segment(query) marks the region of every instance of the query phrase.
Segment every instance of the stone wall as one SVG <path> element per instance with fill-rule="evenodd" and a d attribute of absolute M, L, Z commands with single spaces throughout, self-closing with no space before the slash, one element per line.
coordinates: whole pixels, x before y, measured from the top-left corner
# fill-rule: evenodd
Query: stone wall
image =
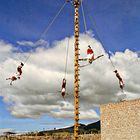
<path fill-rule="evenodd" d="M 140 140 L 140 99 L 136 99 L 138 100 L 124 101 L 116 103 L 112 103 L 100 106 L 101 116 L 101 140 Z"/>
<path fill-rule="evenodd" d="M 99 134 L 87 134 L 85 135 L 81 135 L 79 136 L 79 140 L 101 140 L 101 135 Z"/>

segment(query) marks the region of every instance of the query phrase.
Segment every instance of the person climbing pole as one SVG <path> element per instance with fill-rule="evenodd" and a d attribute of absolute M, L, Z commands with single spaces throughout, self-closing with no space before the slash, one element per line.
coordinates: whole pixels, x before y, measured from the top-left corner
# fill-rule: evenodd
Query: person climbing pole
<path fill-rule="evenodd" d="M 63 98 L 64 98 L 64 97 L 66 93 L 66 80 L 67 79 L 63 78 L 62 85 L 61 94 Z"/>
<path fill-rule="evenodd" d="M 87 54 L 87 58 L 89 63 L 92 64 L 92 63 L 94 59 L 94 53 L 90 45 L 88 45 Z"/>
<path fill-rule="evenodd" d="M 117 78 L 118 78 L 120 87 L 123 91 L 124 85 L 124 84 L 123 80 L 117 70 L 113 71 L 115 72 Z"/>
<path fill-rule="evenodd" d="M 20 78 L 20 77 L 22 74 L 22 68 L 24 65 L 22 62 L 21 63 L 17 68 L 17 74 L 19 80 Z"/>
<path fill-rule="evenodd" d="M 7 80 L 11 80 L 10 85 L 12 85 L 12 82 L 17 80 L 17 77 L 14 75 L 8 78 L 5 79 Z"/>

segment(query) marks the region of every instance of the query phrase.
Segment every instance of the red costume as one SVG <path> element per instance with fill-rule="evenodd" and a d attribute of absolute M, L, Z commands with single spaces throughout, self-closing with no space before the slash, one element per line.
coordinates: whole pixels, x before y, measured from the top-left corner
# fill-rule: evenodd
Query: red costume
<path fill-rule="evenodd" d="M 90 48 L 88 48 L 87 51 L 87 56 L 89 54 L 93 54 L 93 50 Z"/>
<path fill-rule="evenodd" d="M 87 51 L 87 58 L 90 64 L 91 64 L 94 59 L 94 53 L 89 44 Z"/>
<path fill-rule="evenodd" d="M 12 77 L 5 79 L 7 80 L 11 80 L 10 85 L 12 85 L 12 82 L 18 79 L 17 78 L 16 76 L 12 76 Z"/>

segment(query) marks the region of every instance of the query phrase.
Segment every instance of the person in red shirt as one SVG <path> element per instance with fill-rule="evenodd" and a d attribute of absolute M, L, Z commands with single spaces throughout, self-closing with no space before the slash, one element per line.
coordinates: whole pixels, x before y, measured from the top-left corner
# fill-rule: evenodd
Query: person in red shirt
<path fill-rule="evenodd" d="M 21 61 L 21 63 L 17 68 L 17 72 L 19 80 L 20 78 L 20 77 L 22 74 L 22 68 L 24 65 Z"/>
<path fill-rule="evenodd" d="M 66 93 L 66 80 L 67 79 L 63 78 L 62 85 L 61 94 L 63 98 L 64 98 L 64 97 Z"/>
<path fill-rule="evenodd" d="M 105 55 L 100 55 L 96 57 L 94 56 L 94 52 L 92 48 L 91 49 L 90 45 L 88 45 L 87 53 L 87 57 L 85 58 L 80 58 L 79 61 L 88 61 L 90 65 L 91 63 L 92 65 L 92 62 Z M 79 67 L 84 67 L 85 66 L 89 64 L 87 64 Z"/>
<path fill-rule="evenodd" d="M 14 74 L 12 77 L 6 78 L 6 80 L 11 80 L 10 85 L 12 85 L 12 82 L 17 80 L 17 78 Z"/>
<path fill-rule="evenodd" d="M 91 64 L 94 59 L 94 53 L 91 47 L 89 46 L 91 45 L 88 45 L 87 54 L 87 58 L 90 64 Z"/>
<path fill-rule="evenodd" d="M 115 72 L 117 78 L 118 78 L 120 87 L 123 91 L 124 85 L 124 84 L 123 80 L 117 70 L 113 71 Z"/>

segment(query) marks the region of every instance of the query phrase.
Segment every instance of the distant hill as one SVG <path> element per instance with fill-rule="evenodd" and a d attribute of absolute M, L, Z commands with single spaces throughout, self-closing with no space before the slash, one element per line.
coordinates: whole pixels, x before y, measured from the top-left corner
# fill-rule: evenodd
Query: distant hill
<path fill-rule="evenodd" d="M 80 125 L 79 128 L 79 132 L 80 134 L 87 133 L 96 133 L 100 132 L 100 121 L 97 121 L 97 122 L 86 125 L 84 124 L 78 124 Z M 64 132 L 73 133 L 74 129 L 74 126 L 69 127 L 65 128 L 51 130 L 45 131 L 41 131 L 37 134 L 39 135 L 43 135 L 47 133 L 49 134 L 49 133 L 53 134 L 51 133 L 57 133 Z"/>
<path fill-rule="evenodd" d="M 95 129 L 99 130 L 100 132 L 100 121 L 97 121 L 97 122 L 86 125 L 84 129 L 86 130 Z"/>

